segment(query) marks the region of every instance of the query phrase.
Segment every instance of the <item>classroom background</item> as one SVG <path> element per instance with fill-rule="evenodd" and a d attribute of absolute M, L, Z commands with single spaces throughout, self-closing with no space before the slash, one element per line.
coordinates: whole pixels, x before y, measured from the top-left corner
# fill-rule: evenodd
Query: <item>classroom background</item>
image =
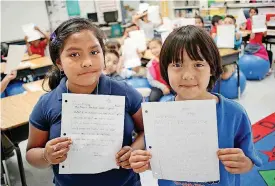
<path fill-rule="evenodd" d="M 124 62 L 119 62 L 116 72 L 109 72 L 107 68 L 103 73 L 116 79 L 126 81 L 140 92 L 146 101 L 165 101 L 173 97 L 173 91 L 166 92 L 163 90 L 156 96 L 151 97 L 151 93 L 155 87 L 147 76 L 150 62 L 156 57 L 150 43 L 151 39 L 156 38 L 163 43 L 168 34 L 175 28 L 195 23 L 199 15 L 202 19 L 204 29 L 211 34 L 213 27 L 217 30 L 219 26 L 212 23 L 213 16 L 220 16 L 222 20 L 228 15 L 234 16 L 236 20 L 236 26 L 234 30 L 241 34 L 239 47 L 231 46 L 230 42 L 222 41 L 218 38 L 225 38 L 221 31 L 217 31 L 217 42 L 225 72 L 232 71 L 226 78 L 221 77 L 214 87 L 213 91 L 221 94 L 242 104 L 248 112 L 252 124 L 257 124 L 269 116 L 275 114 L 275 75 L 274 70 L 275 56 L 275 0 L 269 0 L 202 0 L 196 1 L 192 0 L 173 1 L 143 1 L 133 0 L 129 1 L 107 0 L 98 1 L 92 0 L 84 1 L 80 0 L 68 1 L 51 0 L 47 1 L 1 1 L 1 81 L 8 80 L 6 89 L 1 93 L 1 144 L 8 143 L 8 148 L 1 147 L 1 183 L 9 185 L 52 186 L 52 169 L 40 170 L 32 167 L 25 161 L 25 155 L 28 133 L 28 119 L 33 107 L 41 95 L 50 90 L 43 82 L 44 77 L 53 65 L 49 55 L 48 46 L 43 49 L 42 55 L 29 52 L 27 44 L 30 38 L 25 39 L 24 25 L 29 27 L 38 28 L 33 30 L 39 31 L 41 38 L 35 39 L 41 41 L 48 38 L 61 22 L 73 17 L 82 17 L 90 19 L 103 30 L 107 39 L 106 44 L 118 51 L 119 56 L 123 56 Z M 251 7 L 258 8 L 258 13 L 266 24 L 265 35 L 261 41 L 269 57 L 264 59 L 258 56 L 245 53 L 245 49 L 250 40 L 251 30 L 240 28 L 250 16 L 249 11 Z M 152 27 L 153 38 L 148 35 L 148 26 L 136 25 L 134 17 L 150 10 L 156 11 L 161 15 L 160 24 Z M 9 49 L 11 45 L 19 45 L 24 47 L 24 53 L 16 68 L 17 72 L 14 78 L 7 78 L 5 72 L 7 65 L 12 58 Z M 141 174 L 142 186 L 156 186 L 157 182 L 149 171 Z M 141 45 L 135 46 L 138 50 L 135 56 L 135 64 L 127 62 L 127 57 L 132 56 L 134 49 L 130 52 L 124 49 L 133 47 L 134 40 Z M 266 174 L 260 174 L 259 179 L 267 185 L 275 183 Z M 270 175 L 275 175 L 274 167 L 263 171 L 271 171 Z M 275 118 L 274 116 L 270 126 L 274 128 Z M 157 17 L 149 16 L 151 21 Z M 141 39 L 136 41 L 133 37 Z M 134 31 L 143 31 L 138 33 Z"/>

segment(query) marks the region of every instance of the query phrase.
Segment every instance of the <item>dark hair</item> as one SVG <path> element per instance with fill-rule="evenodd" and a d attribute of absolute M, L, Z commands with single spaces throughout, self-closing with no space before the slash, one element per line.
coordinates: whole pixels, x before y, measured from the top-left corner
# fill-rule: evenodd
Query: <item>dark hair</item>
<path fill-rule="evenodd" d="M 251 10 L 254 10 L 258 15 L 258 8 L 254 7 L 251 7 L 249 10 L 249 14 Z"/>
<path fill-rule="evenodd" d="M 204 21 L 202 17 L 198 15 L 197 16 L 196 14 L 195 19 L 200 19 L 203 24 L 204 24 Z"/>
<path fill-rule="evenodd" d="M 152 42 L 156 42 L 160 45 L 162 45 L 162 41 L 161 40 L 157 38 L 154 38 L 150 40 L 148 44 L 148 45 Z"/>
<path fill-rule="evenodd" d="M 60 55 L 64 47 L 64 44 L 67 38 L 71 35 L 75 33 L 79 32 L 83 30 L 90 30 L 92 31 L 99 42 L 103 52 L 103 55 L 105 55 L 104 39 L 105 39 L 103 32 L 95 25 L 89 20 L 84 18 L 73 18 L 66 21 L 65 21 L 60 25 L 58 27 L 51 35 L 49 46 L 50 56 L 52 61 L 55 66 L 54 68 L 53 68 L 47 73 L 46 78 L 49 78 L 49 88 L 52 90 L 57 87 L 61 80 L 64 75 L 62 75 L 60 70 L 57 67 L 56 62 L 60 57 Z"/>
<path fill-rule="evenodd" d="M 230 15 L 226 15 L 225 18 L 231 18 L 234 22 L 235 24 L 236 22 L 236 20 L 234 16 Z"/>
<path fill-rule="evenodd" d="M 105 51 L 105 55 L 109 53 L 112 54 L 114 54 L 119 60 L 120 56 L 119 54 L 116 50 L 110 49 L 112 50 L 107 50 Z"/>
<path fill-rule="evenodd" d="M 210 66 L 212 76 L 211 77 L 207 89 L 211 91 L 215 83 L 222 73 L 223 72 L 221 64 L 221 59 L 218 48 L 213 40 L 209 34 L 204 30 L 193 25 L 188 26 L 180 27 L 169 34 L 162 47 L 160 55 L 160 66 L 161 74 L 166 83 L 170 85 L 168 76 L 168 72 L 167 72 L 169 64 L 176 61 L 183 61 L 183 51 L 185 50 L 190 59 L 193 60 L 207 61 Z"/>
<path fill-rule="evenodd" d="M 222 18 L 222 17 L 218 15 L 214 15 L 212 18 L 212 21 L 211 22 L 214 27 L 216 22 L 217 24 Z"/>
<path fill-rule="evenodd" d="M 115 50 L 116 48 L 120 49 L 121 48 L 121 44 L 116 40 L 110 40 L 108 41 L 107 41 L 105 45 L 106 49 L 111 50 Z"/>

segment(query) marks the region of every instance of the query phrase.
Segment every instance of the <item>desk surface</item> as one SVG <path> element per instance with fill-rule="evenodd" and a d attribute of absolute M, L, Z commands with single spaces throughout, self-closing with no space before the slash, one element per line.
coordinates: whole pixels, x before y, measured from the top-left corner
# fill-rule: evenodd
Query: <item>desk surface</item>
<path fill-rule="evenodd" d="M 31 92 L 40 91 L 44 91 L 42 87 L 42 86 L 44 79 L 36 81 L 35 81 L 28 83 L 23 84 L 24 89 L 27 91 Z M 44 88 L 46 91 L 50 91 L 49 87 L 48 86 L 48 82 L 46 79 L 46 82 L 44 84 Z"/>
<path fill-rule="evenodd" d="M 42 57 L 40 56 L 42 55 L 34 54 L 30 56 L 29 57 L 28 53 L 25 53 L 22 60 L 23 61 L 33 60 L 34 59 Z"/>
<path fill-rule="evenodd" d="M 219 49 L 219 50 L 221 57 L 229 56 L 230 55 L 237 54 L 241 51 L 238 50 L 230 49 Z"/>
<path fill-rule="evenodd" d="M 19 67 L 18 65 L 17 70 L 30 69 L 28 68 L 32 69 L 36 69 L 44 67 L 53 65 L 53 64 L 50 58 L 48 57 L 38 57 L 40 58 L 33 59 L 29 61 L 20 62 Z M 1 73 L 4 73 L 5 69 L 6 63 L 1 63 Z"/>
<path fill-rule="evenodd" d="M 40 97 L 45 92 L 39 91 L 36 92 L 29 92 L 17 95 L 4 98 L 0 99 L 1 105 L 1 130 L 5 130 L 13 128 L 18 127 L 25 124 L 29 122 L 29 117 L 35 105 Z"/>
<path fill-rule="evenodd" d="M 245 37 L 251 34 L 251 30 L 241 30 L 240 33 L 241 31 L 242 37 Z"/>

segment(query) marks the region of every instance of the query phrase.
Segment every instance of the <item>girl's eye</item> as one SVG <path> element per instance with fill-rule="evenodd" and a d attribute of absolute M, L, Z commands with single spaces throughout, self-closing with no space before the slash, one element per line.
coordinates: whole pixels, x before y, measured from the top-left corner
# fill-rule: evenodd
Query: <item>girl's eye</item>
<path fill-rule="evenodd" d="M 98 51 L 92 51 L 91 54 L 96 55 L 100 52 Z"/>
<path fill-rule="evenodd" d="M 70 54 L 70 57 L 76 57 L 80 56 L 79 53 L 74 53 Z"/>
<path fill-rule="evenodd" d="M 178 62 L 172 64 L 173 66 L 174 67 L 178 67 L 176 68 L 182 67 L 182 63 Z"/>
<path fill-rule="evenodd" d="M 203 67 L 205 65 L 201 64 L 197 63 L 199 64 L 195 64 L 195 67 Z"/>

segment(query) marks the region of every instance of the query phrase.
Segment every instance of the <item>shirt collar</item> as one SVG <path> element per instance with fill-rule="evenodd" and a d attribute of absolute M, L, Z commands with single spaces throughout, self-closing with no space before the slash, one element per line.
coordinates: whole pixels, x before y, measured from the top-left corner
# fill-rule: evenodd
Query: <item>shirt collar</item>
<path fill-rule="evenodd" d="M 101 74 L 99 78 L 98 90 L 98 94 L 109 95 L 111 94 L 111 83 L 110 78 L 106 76 L 103 74 Z M 57 88 L 56 90 L 57 92 L 58 100 L 61 101 L 62 99 L 62 93 L 67 93 L 67 87 L 66 85 L 67 77 L 65 77 L 61 79 L 60 83 Z M 97 89 L 96 87 L 93 92 L 90 93 L 92 94 L 97 94 Z M 68 93 L 72 93 L 69 91 L 68 89 Z"/>

